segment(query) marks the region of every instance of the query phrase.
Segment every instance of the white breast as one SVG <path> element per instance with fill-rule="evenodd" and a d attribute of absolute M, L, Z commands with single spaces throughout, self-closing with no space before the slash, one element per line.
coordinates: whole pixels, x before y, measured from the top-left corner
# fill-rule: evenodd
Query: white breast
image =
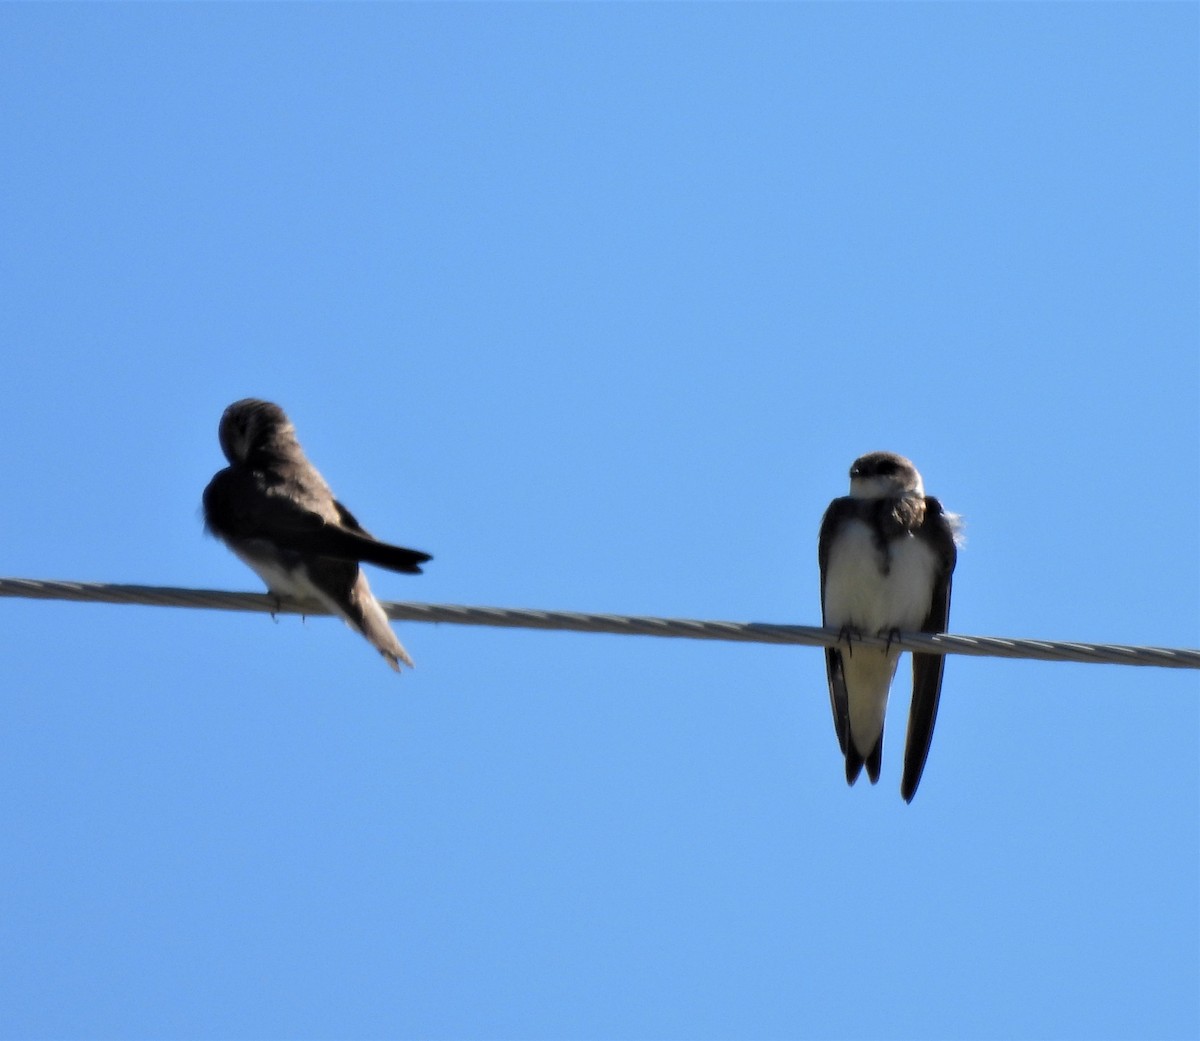
<path fill-rule="evenodd" d="M 301 599 L 321 599 L 320 591 L 315 588 L 309 580 L 306 569 L 299 567 L 289 570 L 280 563 L 263 554 L 253 555 L 231 545 L 232 551 L 246 564 L 257 573 L 267 586 L 270 592 L 280 596 L 291 596 Z"/>
<path fill-rule="evenodd" d="M 827 563 L 824 604 L 826 624 L 832 626 L 850 625 L 872 633 L 884 633 L 892 629 L 910 630 L 919 628 L 928 615 L 938 564 L 937 557 L 924 541 L 909 534 L 890 539 L 889 574 L 882 573 L 883 556 L 874 542 L 870 527 L 858 519 L 846 523 L 833 541 Z"/>

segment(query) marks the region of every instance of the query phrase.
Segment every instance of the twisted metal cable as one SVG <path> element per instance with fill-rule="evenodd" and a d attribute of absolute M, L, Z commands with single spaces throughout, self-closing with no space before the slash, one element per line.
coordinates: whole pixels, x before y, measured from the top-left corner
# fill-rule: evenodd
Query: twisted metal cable
<path fill-rule="evenodd" d="M 394 620 L 486 626 L 832 647 L 839 641 L 839 631 L 820 627 L 749 622 L 714 621 L 382 601 L 385 612 Z M 0 597 L 60 600 L 231 610 L 277 614 L 326 615 L 331 613 L 320 604 L 271 595 L 167 587 L 0 578 Z M 945 634 L 902 633 L 890 640 L 890 646 L 928 653 L 1200 669 L 1200 650 L 982 637 Z M 880 648 L 889 644 L 888 638 L 864 635 L 853 642 Z"/>

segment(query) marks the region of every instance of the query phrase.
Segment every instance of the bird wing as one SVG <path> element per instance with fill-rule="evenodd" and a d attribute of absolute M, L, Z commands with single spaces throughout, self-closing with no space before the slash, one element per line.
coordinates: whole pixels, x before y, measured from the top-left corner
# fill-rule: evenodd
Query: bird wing
<path fill-rule="evenodd" d="M 929 751 L 939 704 L 945 655 L 913 653 L 913 694 L 908 723 L 901 793 L 906 802 L 911 802 L 919 785 Z M 954 536 L 954 527 L 937 499 L 928 496 L 926 518 L 920 531 L 938 555 L 941 564 L 933 590 L 929 612 L 920 631 L 932 633 L 944 632 L 948 625 L 952 579 L 957 553 Z"/>
<path fill-rule="evenodd" d="M 431 559 L 430 555 L 376 540 L 364 531 L 350 512 L 333 499 L 334 517 L 325 516 L 318 502 L 306 503 L 285 486 L 268 484 L 260 472 L 231 467 L 217 474 L 204 491 L 205 524 L 212 533 L 226 540 L 265 539 L 283 549 L 305 554 L 357 562 L 368 562 L 399 572 L 420 573 L 420 564 Z"/>
<path fill-rule="evenodd" d="M 849 737 L 849 705 L 841 649 L 828 646 L 825 650 L 827 675 L 831 704 L 838 741 L 844 755 L 858 756 Z M 833 500 L 824 515 L 820 529 L 818 549 L 822 623 L 827 624 L 825 613 L 825 588 L 828 562 L 833 540 L 843 521 L 856 512 L 856 505 L 853 499 L 845 497 Z M 861 758 L 857 766 L 861 769 Z"/>

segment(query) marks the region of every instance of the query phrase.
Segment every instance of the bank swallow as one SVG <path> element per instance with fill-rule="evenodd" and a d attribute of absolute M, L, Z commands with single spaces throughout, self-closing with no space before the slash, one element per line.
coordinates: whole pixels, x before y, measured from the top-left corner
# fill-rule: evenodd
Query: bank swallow
<path fill-rule="evenodd" d="M 850 469 L 850 496 L 833 499 L 822 520 L 819 541 L 823 625 L 841 630 L 843 638 L 839 646 L 826 649 L 827 676 L 837 736 L 845 757 L 847 783 L 853 784 L 864 765 L 872 785 L 880 774 L 884 718 L 890 687 L 901 651 L 856 645 L 853 638 L 863 634 L 889 636 L 899 631 L 943 632 L 947 626 L 959 520 L 935 498 L 925 495 L 921 476 L 910 460 L 890 452 L 874 452 L 858 458 Z M 913 653 L 913 692 L 909 718 L 901 792 L 907 803 L 914 797 L 926 762 L 938 709 L 944 662 L 943 655 Z"/>
<path fill-rule="evenodd" d="M 230 465 L 216 474 L 203 492 L 205 527 L 263 579 L 271 593 L 318 601 L 364 636 L 396 671 L 413 662 L 392 629 L 358 564 L 365 561 L 400 573 L 419 574 L 431 555 L 381 542 L 370 535 L 338 500 L 303 452 L 290 421 L 278 405 L 257 399 L 243 399 L 228 406 L 219 424 L 219 443 Z"/>

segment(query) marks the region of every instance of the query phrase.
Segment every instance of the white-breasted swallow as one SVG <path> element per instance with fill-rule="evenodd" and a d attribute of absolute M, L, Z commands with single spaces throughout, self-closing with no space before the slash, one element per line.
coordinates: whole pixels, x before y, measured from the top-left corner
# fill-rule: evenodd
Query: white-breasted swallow
<path fill-rule="evenodd" d="M 874 452 L 856 459 L 850 470 L 850 496 L 833 499 L 822 520 L 819 541 L 823 625 L 841 630 L 844 638 L 839 646 L 826 649 L 827 676 L 837 736 L 845 757 L 847 783 L 853 784 L 864 765 L 872 785 L 880 774 L 884 719 L 890 687 L 901 651 L 854 644 L 854 637 L 866 633 L 885 637 L 900 631 L 942 632 L 947 628 L 959 519 L 945 511 L 938 499 L 925 495 L 921 476 L 909 459 L 889 452 Z M 913 653 L 913 693 L 909 717 L 901 794 L 910 803 L 917 790 L 928 754 L 940 698 L 944 655 Z"/>

